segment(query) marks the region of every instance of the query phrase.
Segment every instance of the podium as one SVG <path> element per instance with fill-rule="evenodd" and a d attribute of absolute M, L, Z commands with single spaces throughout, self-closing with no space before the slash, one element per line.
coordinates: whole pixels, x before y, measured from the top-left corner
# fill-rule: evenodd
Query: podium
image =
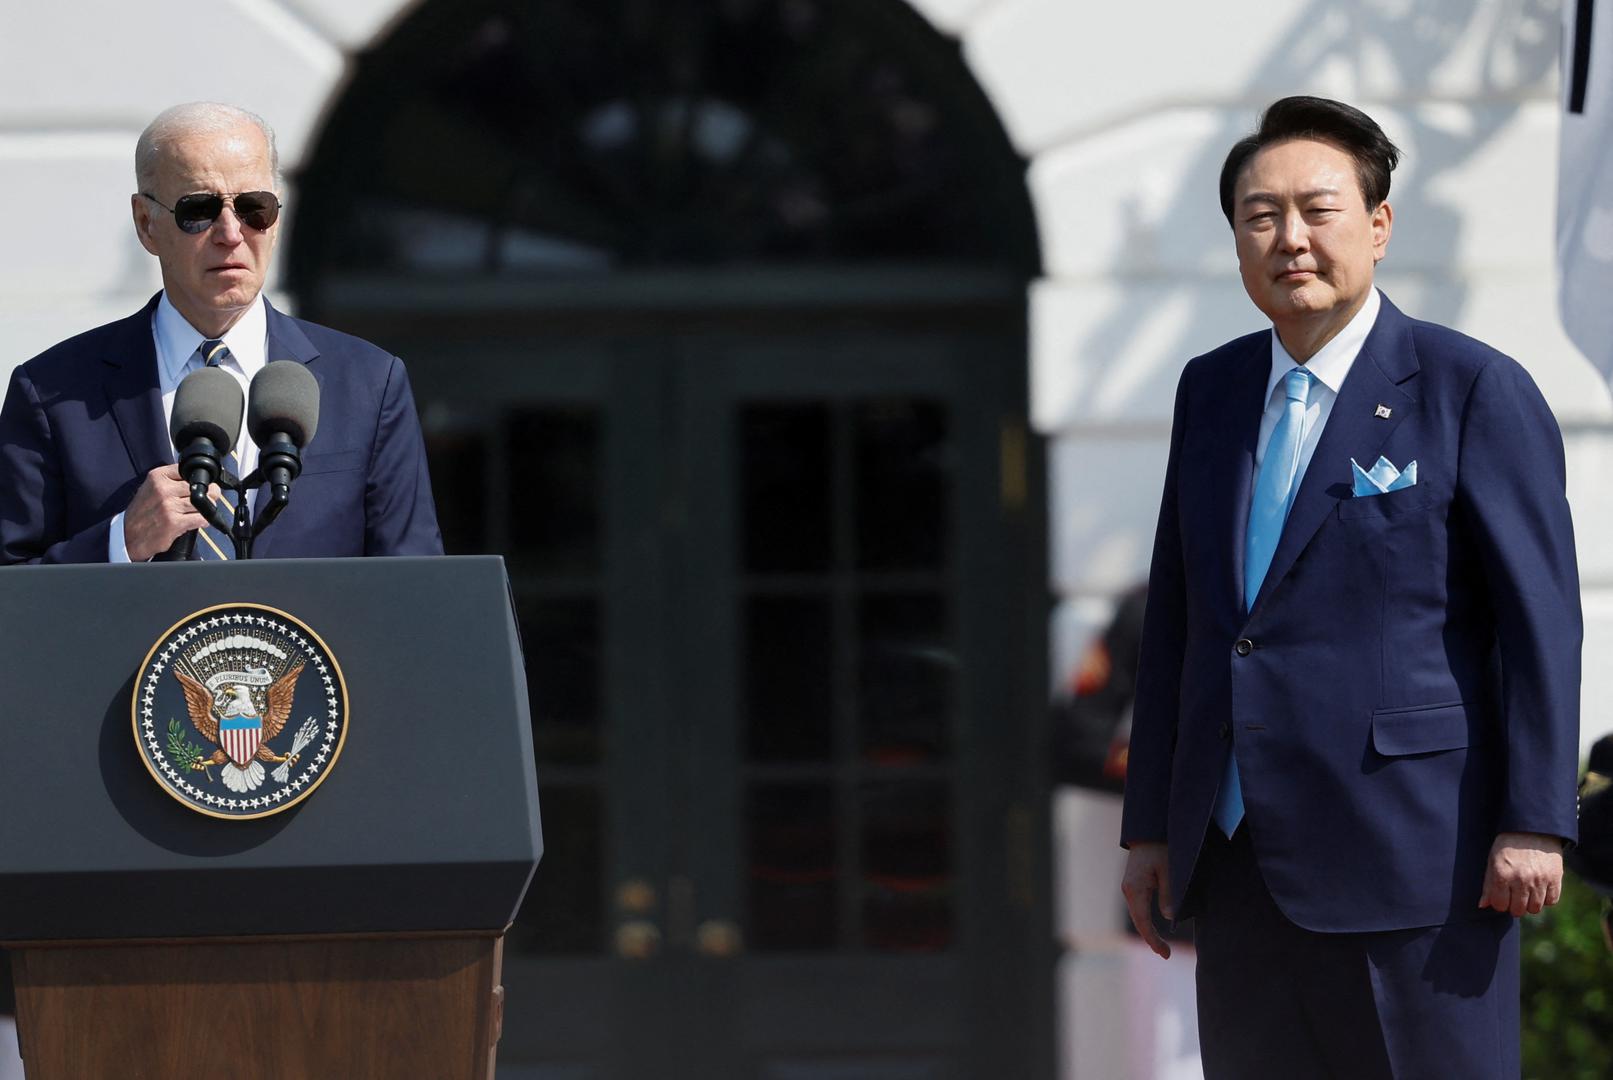
<path fill-rule="evenodd" d="M 14 964 L 20 1047 L 29 1080 L 240 1078 L 491 1077 L 502 1017 L 501 944 L 542 852 L 523 661 L 502 559 L 471 557 L 7 568 L 0 577 L 0 940 Z M 163 788 L 140 756 L 133 702 L 153 645 L 186 617 L 220 605 L 263 605 L 313 630 L 339 667 L 346 694 L 345 735 L 317 786 L 273 816 L 226 820 L 193 810 Z"/>

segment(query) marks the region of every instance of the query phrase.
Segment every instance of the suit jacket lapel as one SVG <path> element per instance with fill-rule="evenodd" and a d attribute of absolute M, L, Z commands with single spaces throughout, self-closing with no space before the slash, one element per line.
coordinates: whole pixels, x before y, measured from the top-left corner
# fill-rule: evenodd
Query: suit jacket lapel
<path fill-rule="evenodd" d="M 1419 369 L 1410 332 L 1410 321 L 1384 297 L 1376 323 L 1345 380 L 1303 478 L 1269 568 L 1250 614 L 1256 612 L 1289 570 L 1341 499 L 1352 497 L 1353 480 L 1349 464 L 1351 457 L 1369 469 L 1390 435 L 1419 404 L 1410 381 Z M 1379 404 L 1390 406 L 1390 418 L 1375 415 Z"/>
<path fill-rule="evenodd" d="M 160 292 L 138 313 L 126 320 L 120 330 L 121 341 L 115 349 L 102 357 L 109 369 L 103 385 L 109 407 L 126 448 L 136 476 L 140 476 L 161 465 L 174 463 L 174 453 L 164 418 L 151 319 L 159 298 Z"/>
<path fill-rule="evenodd" d="M 265 362 L 292 359 L 308 365 L 321 354 L 308 338 L 296 321 L 276 309 L 265 299 L 267 335 Z M 317 378 L 319 373 L 317 367 L 311 368 Z"/>

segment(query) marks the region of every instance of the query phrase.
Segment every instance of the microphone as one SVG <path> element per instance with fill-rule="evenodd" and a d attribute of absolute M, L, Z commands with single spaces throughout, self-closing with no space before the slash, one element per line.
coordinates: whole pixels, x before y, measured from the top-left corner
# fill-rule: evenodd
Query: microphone
<path fill-rule="evenodd" d="M 318 421 L 320 392 L 318 382 L 303 364 L 289 359 L 267 363 L 252 380 L 247 409 L 248 432 L 259 449 L 259 472 L 269 485 L 268 502 L 259 508 L 256 531 L 260 531 L 273 521 L 289 500 L 289 487 L 301 472 L 300 454 L 314 436 Z"/>
<path fill-rule="evenodd" d="M 213 504 L 207 497 L 208 486 L 218 482 L 223 471 L 223 459 L 235 446 L 242 423 L 243 396 L 236 379 L 218 368 L 202 368 L 186 376 L 177 389 L 170 419 L 170 435 L 179 455 L 179 472 L 191 488 L 191 501 L 215 526 L 228 535 L 231 531 L 232 520 L 226 507 Z"/>

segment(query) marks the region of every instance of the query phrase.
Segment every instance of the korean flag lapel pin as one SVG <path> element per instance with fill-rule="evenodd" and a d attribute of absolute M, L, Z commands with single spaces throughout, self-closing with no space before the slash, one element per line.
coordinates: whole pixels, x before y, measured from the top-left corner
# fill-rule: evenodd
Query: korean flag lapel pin
<path fill-rule="evenodd" d="M 1391 408 L 1381 403 L 1376 406 L 1374 417 L 1381 419 L 1389 419 L 1392 414 Z"/>

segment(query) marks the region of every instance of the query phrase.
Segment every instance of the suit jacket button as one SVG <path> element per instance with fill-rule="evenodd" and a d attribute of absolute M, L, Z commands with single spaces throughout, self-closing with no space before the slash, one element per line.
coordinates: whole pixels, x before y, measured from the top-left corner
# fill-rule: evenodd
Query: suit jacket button
<path fill-rule="evenodd" d="M 1253 648 L 1253 644 L 1251 640 L 1244 638 L 1237 641 L 1234 646 L 1236 653 L 1240 656 L 1248 656 L 1251 652 Z"/>
<path fill-rule="evenodd" d="M 1218 734 L 1224 740 L 1230 739 L 1231 734 L 1230 724 L 1224 722 L 1219 725 Z"/>

